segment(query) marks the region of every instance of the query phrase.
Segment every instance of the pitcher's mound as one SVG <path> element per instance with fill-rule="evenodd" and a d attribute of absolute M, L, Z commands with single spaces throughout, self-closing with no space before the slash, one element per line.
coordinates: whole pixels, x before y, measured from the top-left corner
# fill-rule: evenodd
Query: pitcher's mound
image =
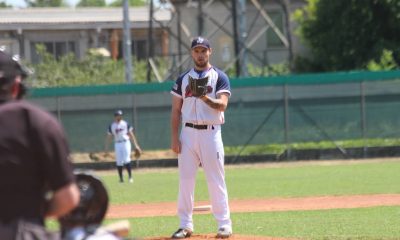
<path fill-rule="evenodd" d="M 233 234 L 228 240 L 234 239 L 235 240 L 288 240 L 288 238 L 267 237 L 255 236 L 248 236 Z M 189 240 L 193 240 L 212 239 L 217 239 L 216 236 L 216 234 L 204 234 L 202 235 L 198 234 L 194 234 L 190 238 L 186 238 Z M 155 237 L 151 238 L 145 238 L 145 240 L 169 240 L 172 238 L 166 237 Z"/>

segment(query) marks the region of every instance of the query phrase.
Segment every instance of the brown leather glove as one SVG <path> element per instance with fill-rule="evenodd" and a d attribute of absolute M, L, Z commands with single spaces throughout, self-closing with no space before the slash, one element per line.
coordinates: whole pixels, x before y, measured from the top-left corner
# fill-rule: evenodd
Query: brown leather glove
<path fill-rule="evenodd" d="M 208 77 L 197 79 L 195 79 L 190 76 L 189 77 L 189 87 L 191 91 L 193 97 L 200 97 L 206 95 L 208 90 L 207 85 L 208 81 Z"/>

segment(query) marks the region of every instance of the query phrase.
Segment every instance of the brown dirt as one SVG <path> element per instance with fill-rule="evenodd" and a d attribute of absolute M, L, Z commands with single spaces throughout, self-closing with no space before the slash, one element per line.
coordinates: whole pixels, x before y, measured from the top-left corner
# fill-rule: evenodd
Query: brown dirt
<path fill-rule="evenodd" d="M 378 206 L 387 206 L 400 205 L 400 194 L 379 194 L 375 195 L 364 195 L 342 196 L 328 196 L 316 197 L 294 198 L 251 199 L 241 200 L 230 200 L 229 204 L 230 206 L 231 212 L 256 212 L 279 211 L 321 210 L 322 209 L 349 208 L 358 208 Z M 106 217 L 110 219 L 121 218 L 149 217 L 152 216 L 176 216 L 176 202 L 163 202 L 161 203 L 147 203 L 137 204 L 115 205 L 110 206 L 109 210 Z M 204 211 L 195 211 L 195 214 L 210 214 L 210 210 Z M 208 205 L 208 202 L 196 202 L 195 206 Z"/>
<path fill-rule="evenodd" d="M 271 237 L 251 236 L 239 235 L 233 234 L 229 239 L 229 240 L 233 239 L 238 240 L 280 240 L 291 240 L 288 238 L 283 238 Z M 216 238 L 215 234 L 205 234 L 203 235 L 195 234 L 190 237 L 190 240 L 194 240 L 211 239 L 216 239 Z M 147 240 L 169 240 L 172 238 L 164 237 L 155 237 L 151 238 L 144 238 Z"/>
<path fill-rule="evenodd" d="M 105 154 L 105 152 L 82 153 L 79 152 L 73 153 L 71 155 L 72 160 L 77 163 L 84 162 L 109 162 L 109 161 L 113 162 L 115 158 L 114 157 L 114 153 L 115 152 L 111 151 L 107 153 L 109 154 Z M 166 159 L 170 159 L 177 158 L 177 155 L 171 150 L 156 150 L 152 151 L 143 151 L 141 157 L 140 155 L 140 160 Z M 133 160 L 135 158 L 133 154 L 133 152 L 131 156 Z"/>

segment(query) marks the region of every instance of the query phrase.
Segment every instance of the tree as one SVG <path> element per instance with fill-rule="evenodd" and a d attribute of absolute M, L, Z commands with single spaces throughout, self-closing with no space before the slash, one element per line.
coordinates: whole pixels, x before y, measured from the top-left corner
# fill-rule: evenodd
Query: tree
<path fill-rule="evenodd" d="M 128 0 L 129 6 L 144 6 L 146 4 L 146 0 Z M 114 2 L 110 3 L 110 6 L 115 7 L 121 7 L 123 4 L 123 0 L 115 0 Z"/>
<path fill-rule="evenodd" d="M 305 42 L 309 46 L 313 56 L 310 62 L 314 71 L 335 71 L 359 69 L 365 69 L 371 60 L 380 60 L 384 51 L 387 50 L 393 52 L 393 57 L 399 66 L 400 60 L 400 34 L 400 14 L 400 0 L 333 0 L 308 0 L 308 5 L 304 8 L 296 12 L 294 16 L 298 22 L 300 27 L 297 32 Z"/>
<path fill-rule="evenodd" d="M 9 8 L 13 6 L 6 4 L 8 3 L 2 2 L 0 2 L 0 8 Z"/>
<path fill-rule="evenodd" d="M 81 0 L 77 5 L 77 7 L 102 7 L 106 6 L 106 4 L 105 0 Z"/>
<path fill-rule="evenodd" d="M 25 0 L 26 5 L 29 7 L 60 7 L 64 5 L 64 4 L 63 0 Z"/>

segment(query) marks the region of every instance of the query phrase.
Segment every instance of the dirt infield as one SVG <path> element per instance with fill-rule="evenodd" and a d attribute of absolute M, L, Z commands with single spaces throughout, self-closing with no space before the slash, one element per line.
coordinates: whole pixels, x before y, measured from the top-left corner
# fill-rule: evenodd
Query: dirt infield
<path fill-rule="evenodd" d="M 400 194 L 382 194 L 380 195 L 364 195 L 342 196 L 329 196 L 317 197 L 295 198 L 252 199 L 240 200 L 230 200 L 230 206 L 231 212 L 255 212 L 278 211 L 309 210 L 331 209 L 338 208 L 357 208 L 379 206 L 387 206 L 400 205 Z M 111 205 L 106 217 L 110 219 L 123 218 L 148 217 L 153 216 L 176 216 L 176 202 L 165 202 L 163 203 L 148 203 L 138 204 L 116 205 Z M 195 214 L 209 214 L 211 211 L 195 211 Z M 210 204 L 207 202 L 196 202 L 196 206 Z"/>
<path fill-rule="evenodd" d="M 230 200 L 230 204 L 231 212 L 237 213 L 246 212 L 288 211 L 310 210 L 354 208 L 358 208 L 380 206 L 393 206 L 400 205 L 400 194 L 378 194 L 376 195 L 364 195 L 342 196 L 328 196 L 316 197 L 294 198 L 251 199 L 249 200 Z M 107 216 L 108 219 L 125 218 L 145 217 L 156 216 L 176 216 L 176 202 L 165 202 L 163 203 L 146 203 L 142 204 L 114 205 L 110 206 Z M 254 239 L 257 240 L 288 240 L 288 238 L 276 238 L 268 237 L 248 236 L 234 235 L 229 239 L 244 240 Z M 215 234 L 207 234 L 205 235 L 194 235 L 189 239 L 215 239 Z M 210 210 L 194 211 L 195 214 L 211 214 Z M 157 237 L 155 238 L 147 238 L 147 240 L 165 240 L 169 237 Z M 195 206 L 199 206 L 208 205 L 208 202 L 196 202 Z"/>

